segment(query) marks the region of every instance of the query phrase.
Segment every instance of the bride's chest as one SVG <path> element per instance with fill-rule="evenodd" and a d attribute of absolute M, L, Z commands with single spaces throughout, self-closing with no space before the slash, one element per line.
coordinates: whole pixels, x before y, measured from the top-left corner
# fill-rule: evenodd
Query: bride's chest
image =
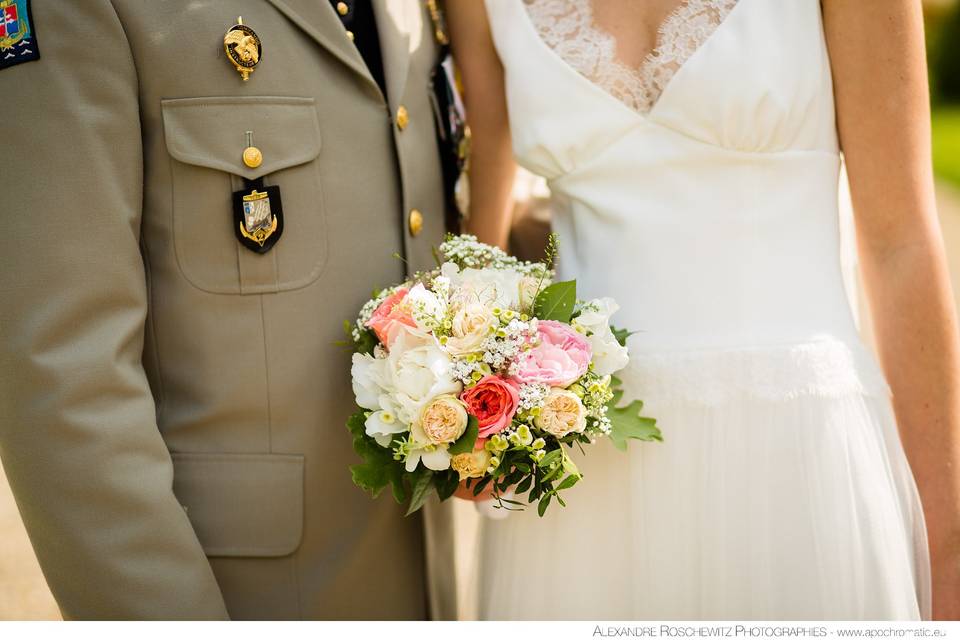
<path fill-rule="evenodd" d="M 649 155 L 649 146 L 662 146 L 672 140 L 694 142 L 736 152 L 837 151 L 831 74 L 818 0 L 685 0 L 669 15 L 660 28 L 654 46 L 637 67 L 624 54 L 614 33 L 602 26 L 590 3 L 570 0 L 487 0 L 492 31 L 506 74 L 508 102 L 516 152 L 521 161 L 549 177 L 567 172 L 627 140 Z"/>

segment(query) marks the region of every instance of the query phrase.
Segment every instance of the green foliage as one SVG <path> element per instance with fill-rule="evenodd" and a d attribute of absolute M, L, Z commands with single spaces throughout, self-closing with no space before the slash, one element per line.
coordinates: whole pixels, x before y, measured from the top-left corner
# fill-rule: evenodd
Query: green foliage
<path fill-rule="evenodd" d="M 626 451 L 628 440 L 632 439 L 644 441 L 663 441 L 662 434 L 656 426 L 656 420 L 640 416 L 644 404 L 637 399 L 622 408 L 617 406 L 623 398 L 624 393 L 622 389 L 617 389 L 612 400 L 608 404 L 608 418 L 610 419 L 612 428 L 609 436 L 615 447 L 622 451 Z"/>
<path fill-rule="evenodd" d="M 408 516 L 420 510 L 434 488 L 433 479 L 434 472 L 422 466 L 418 466 L 418 468 L 414 471 L 410 480 L 412 489 L 410 503 L 406 515 Z"/>
<path fill-rule="evenodd" d="M 930 49 L 932 82 L 936 99 L 940 102 L 952 104 L 960 104 L 960 5 L 955 5 L 950 11 L 934 29 L 935 33 L 931 38 Z"/>
<path fill-rule="evenodd" d="M 613 327 L 610 328 L 614 336 L 620 345 L 625 347 L 629 337 L 639 332 L 636 331 L 631 331 L 624 329 Z"/>
<path fill-rule="evenodd" d="M 473 451 L 477 439 L 479 434 L 479 426 L 477 418 L 471 414 L 468 418 L 468 424 L 464 433 L 456 442 L 449 446 L 448 451 L 452 456 Z"/>
<path fill-rule="evenodd" d="M 403 479 L 390 449 L 382 447 L 365 433 L 366 414 L 362 409 L 348 418 L 347 427 L 353 436 L 353 449 L 362 458 L 362 463 L 349 466 L 354 484 L 376 498 L 387 485 L 393 484 L 395 498 L 399 502 L 406 500 L 406 489 L 403 483 Z"/>
<path fill-rule="evenodd" d="M 573 314 L 576 303 L 576 281 L 565 281 L 554 283 L 540 291 L 536 297 L 534 305 L 534 315 L 541 320 L 554 320 L 569 323 Z"/>
<path fill-rule="evenodd" d="M 960 187 L 960 107 L 939 107 L 933 111 L 932 120 L 933 166 L 938 177 L 949 181 Z"/>

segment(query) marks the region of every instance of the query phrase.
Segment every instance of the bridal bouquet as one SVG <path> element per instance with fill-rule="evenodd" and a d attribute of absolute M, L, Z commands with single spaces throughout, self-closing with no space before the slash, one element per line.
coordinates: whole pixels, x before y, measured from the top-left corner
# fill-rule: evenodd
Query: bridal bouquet
<path fill-rule="evenodd" d="M 348 421 L 355 449 L 364 461 L 351 467 L 354 484 L 376 496 L 389 485 L 397 502 L 409 502 L 408 514 L 418 510 L 433 490 L 444 500 L 452 495 L 462 480 L 477 496 L 489 487 L 498 508 L 516 509 L 524 503 L 506 497 L 526 496 L 528 504 L 537 501 L 541 517 L 553 499 L 564 506 L 561 494 L 583 478 L 567 451 L 608 436 L 619 449 L 625 449 L 627 439 L 660 440 L 654 420 L 640 416 L 639 400 L 618 408 L 622 393 L 613 374 L 627 365 L 626 332 L 613 329 L 608 321 L 618 307 L 612 299 L 577 300 L 575 281 L 552 282 L 557 240 L 551 238 L 546 260 L 540 263 L 522 262 L 470 236 L 449 236 L 438 250 L 438 268 L 380 292 L 365 304 L 355 323 L 346 322 L 353 346 L 352 383 L 359 409 Z"/>

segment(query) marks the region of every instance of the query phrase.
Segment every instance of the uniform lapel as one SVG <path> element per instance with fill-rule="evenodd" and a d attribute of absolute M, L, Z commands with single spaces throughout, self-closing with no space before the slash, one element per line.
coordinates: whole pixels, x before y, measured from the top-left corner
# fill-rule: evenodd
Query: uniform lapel
<path fill-rule="evenodd" d="M 392 108 L 396 108 L 402 100 L 407 79 L 410 60 L 410 36 L 409 31 L 413 26 L 414 16 L 408 15 L 414 8 L 419 9 L 419 0 L 371 0 L 374 11 L 381 47 L 387 96 Z"/>
<path fill-rule="evenodd" d="M 298 26 L 308 35 L 331 52 L 336 57 L 353 70 L 375 85 L 377 85 L 359 52 L 346 36 L 344 29 L 333 8 L 327 0 L 266 0 Z"/>

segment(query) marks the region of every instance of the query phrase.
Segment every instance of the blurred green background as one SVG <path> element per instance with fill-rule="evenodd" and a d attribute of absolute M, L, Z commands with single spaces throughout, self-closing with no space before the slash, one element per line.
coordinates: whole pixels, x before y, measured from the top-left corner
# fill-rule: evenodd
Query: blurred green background
<path fill-rule="evenodd" d="M 960 3 L 953 1 L 925 2 L 928 55 L 932 98 L 933 163 L 937 177 L 960 187 Z"/>

